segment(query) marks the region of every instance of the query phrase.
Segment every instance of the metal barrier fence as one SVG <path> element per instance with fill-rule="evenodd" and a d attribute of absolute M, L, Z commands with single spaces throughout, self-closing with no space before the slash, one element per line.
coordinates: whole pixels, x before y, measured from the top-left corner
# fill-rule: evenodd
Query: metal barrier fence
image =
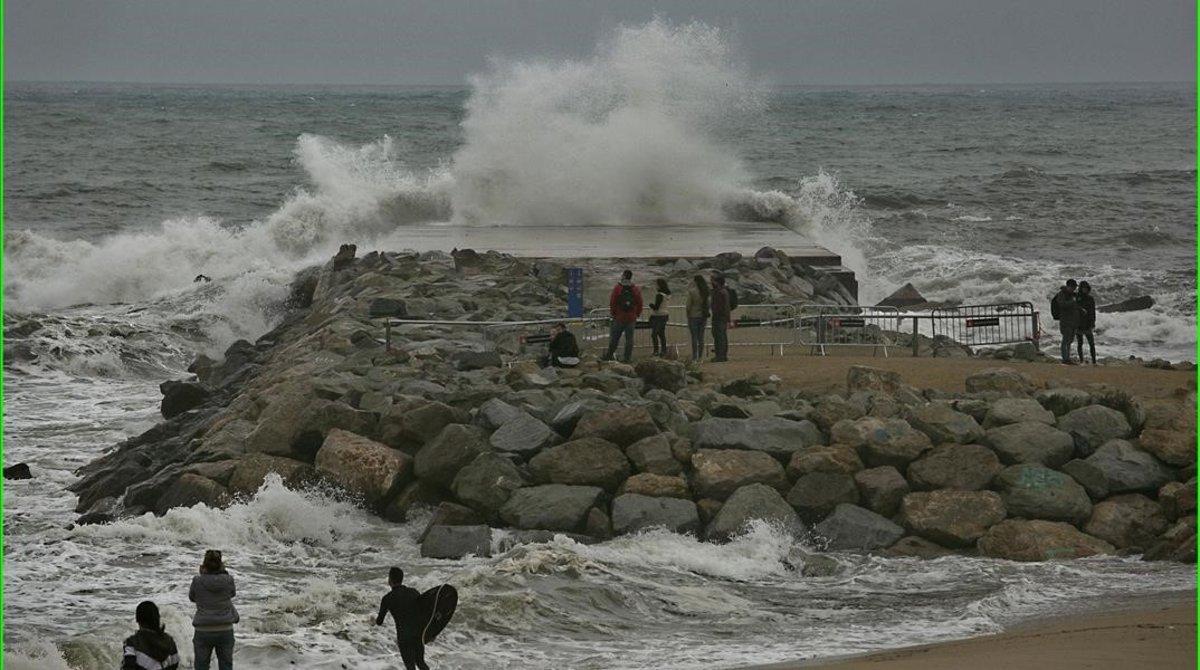
<path fill-rule="evenodd" d="M 783 347 L 796 345 L 795 328 L 797 308 L 791 304 L 742 304 L 735 311 L 727 332 L 730 346 L 769 346 L 773 355 L 777 347 L 782 356 Z M 675 351 L 676 356 L 681 358 L 690 355 L 691 338 L 685 305 L 670 305 L 668 309 L 668 321 L 666 331 L 667 346 Z M 634 350 L 652 349 L 651 330 L 645 311 L 643 318 L 635 323 Z M 608 319 L 609 308 L 597 308 L 589 311 L 589 319 Z M 705 324 L 705 347 L 706 351 L 712 346 L 711 317 Z M 602 341 L 606 348 L 609 335 L 607 322 L 601 331 L 591 336 Z"/>
<path fill-rule="evenodd" d="M 970 346 L 993 345 L 1027 342 L 1037 342 L 1040 338 L 1039 315 L 1030 302 L 971 305 L 933 309 L 929 316 L 934 336 L 943 335 L 958 343 Z"/>
<path fill-rule="evenodd" d="M 796 321 L 796 342 L 806 346 L 826 356 L 826 347 L 841 346 L 871 346 L 875 356 L 882 347 L 884 357 L 888 357 L 888 346 L 896 346 L 894 337 L 899 333 L 901 316 L 895 307 L 873 307 L 834 305 L 805 305 L 800 307 Z"/>

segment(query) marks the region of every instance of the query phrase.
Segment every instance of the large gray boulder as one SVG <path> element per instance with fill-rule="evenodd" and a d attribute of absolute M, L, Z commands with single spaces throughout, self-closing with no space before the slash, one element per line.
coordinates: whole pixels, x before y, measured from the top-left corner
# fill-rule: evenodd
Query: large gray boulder
<path fill-rule="evenodd" d="M 687 385 L 687 368 L 680 362 L 657 358 L 649 358 L 638 361 L 634 368 L 636 374 L 644 381 L 647 388 L 665 390 L 675 394 Z"/>
<path fill-rule="evenodd" d="M 809 415 L 809 419 L 815 423 L 822 431 L 828 433 L 837 422 L 845 420 L 852 420 L 860 418 L 866 413 L 864 408 L 837 395 L 827 395 L 818 400 Z"/>
<path fill-rule="evenodd" d="M 238 460 L 231 473 L 227 485 L 230 493 L 235 496 L 250 496 L 259 490 L 269 473 L 277 473 L 288 488 L 300 488 L 314 481 L 316 477 L 315 469 L 310 465 L 298 460 L 261 454 L 250 454 Z"/>
<path fill-rule="evenodd" d="M 480 427 L 463 424 L 449 424 L 434 438 L 419 450 L 414 459 L 414 466 L 416 477 L 446 488 L 450 486 L 459 470 L 480 454 L 488 450 L 487 434 Z"/>
<path fill-rule="evenodd" d="M 1104 444 L 1085 460 L 1103 472 L 1107 481 L 1110 494 L 1133 492 L 1153 492 L 1173 478 L 1171 470 L 1150 454 L 1135 447 L 1127 441 L 1117 439 Z"/>
<path fill-rule="evenodd" d="M 526 478 L 512 461 L 497 454 L 488 452 L 478 456 L 458 472 L 450 487 L 459 500 L 489 517 L 495 516 L 511 496 L 513 492 L 527 484 Z"/>
<path fill-rule="evenodd" d="M 1085 460 L 1079 459 L 1073 459 L 1062 466 L 1061 471 L 1071 476 L 1086 490 L 1090 498 L 1094 501 L 1098 501 L 1108 497 L 1109 493 L 1107 476 L 1101 469 Z"/>
<path fill-rule="evenodd" d="M 955 547 L 966 547 L 971 545 L 991 527 L 1005 518 L 1006 512 L 1002 499 L 997 493 L 990 491 L 969 491 L 941 490 L 937 491 L 910 493 L 903 498 L 900 511 L 902 525 L 910 531 L 944 546 Z"/>
<path fill-rule="evenodd" d="M 588 398 L 590 399 L 574 400 L 563 405 L 555 412 L 549 422 L 554 431 L 561 435 L 571 435 L 579 421 L 588 412 L 604 408 L 605 404 L 601 400 Z"/>
<path fill-rule="evenodd" d="M 976 490 L 986 488 L 994 476 L 1001 471 L 1002 467 L 995 453 L 986 447 L 979 445 L 963 445 L 948 443 L 937 447 L 909 465 L 907 471 L 908 479 L 915 490 L 951 489 Z"/>
<path fill-rule="evenodd" d="M 672 476 L 649 473 L 640 473 L 631 476 L 622 483 L 618 490 L 618 494 L 632 493 L 652 497 L 671 497 L 688 499 L 692 498 L 690 489 L 686 480 L 681 476 Z"/>
<path fill-rule="evenodd" d="M 1120 549 L 1132 548 L 1147 549 L 1155 543 L 1157 537 L 1167 530 L 1169 523 L 1161 506 L 1145 496 L 1138 494 L 1117 495 L 1095 505 L 1091 517 L 1083 528 L 1086 532 L 1110 543 Z"/>
<path fill-rule="evenodd" d="M 1064 388 L 1047 389 L 1039 391 L 1035 394 L 1035 398 L 1044 408 L 1053 413 L 1056 417 L 1065 415 L 1071 411 L 1092 404 L 1092 394 L 1084 390 L 1062 387 Z"/>
<path fill-rule="evenodd" d="M 559 435 L 549 428 L 546 424 L 527 414 L 522 414 L 506 422 L 489 437 L 489 444 L 497 451 L 512 453 L 527 458 L 561 441 Z"/>
<path fill-rule="evenodd" d="M 570 441 L 543 451 L 530 459 L 529 468 L 535 480 L 541 483 L 571 484 L 600 487 L 612 493 L 632 473 L 628 460 L 619 448 L 603 439 L 590 437 Z"/>
<path fill-rule="evenodd" d="M 1169 482 L 1159 489 L 1157 500 L 1166 514 L 1168 519 L 1173 521 L 1190 514 L 1194 515 L 1197 508 L 1197 479 L 1194 475 L 1187 482 Z"/>
<path fill-rule="evenodd" d="M 1102 554 L 1110 554 L 1114 552 L 1113 546 L 1105 541 L 1084 533 L 1068 523 L 1042 520 L 1010 520 L 1005 520 L 990 528 L 978 543 L 979 551 L 985 556 L 1017 561 L 1040 561 L 1073 559 Z"/>
<path fill-rule="evenodd" d="M 610 406 L 585 412 L 576 424 L 570 438 L 579 439 L 585 437 L 598 437 L 624 448 L 642 439 L 660 433 L 659 428 L 645 407 Z"/>
<path fill-rule="evenodd" d="M 784 499 L 776 489 L 766 485 L 756 483 L 740 487 L 730 495 L 710 522 L 705 531 L 705 538 L 711 541 L 726 541 L 744 532 L 748 524 L 756 520 L 775 525 L 788 532 L 799 534 L 803 527 L 795 511 Z"/>
<path fill-rule="evenodd" d="M 1128 421 L 1122 412 L 1104 406 L 1095 404 L 1070 411 L 1058 419 L 1057 427 L 1063 431 L 1079 437 L 1085 450 L 1083 454 L 1085 457 L 1110 440 L 1128 438 L 1131 434 L 1131 429 Z"/>
<path fill-rule="evenodd" d="M 846 474 L 819 472 L 814 472 L 803 475 L 799 478 L 788 493 L 785 500 L 797 510 L 802 520 L 814 522 L 823 518 L 841 503 L 858 504 L 859 494 L 853 477 Z"/>
<path fill-rule="evenodd" d="M 795 421 L 774 417 L 764 418 L 736 419 L 710 418 L 694 424 L 692 438 L 694 446 L 699 449 L 745 449 L 765 452 L 785 462 L 794 453 L 810 446 L 822 444 L 824 440 L 817 426 L 809 421 Z"/>
<path fill-rule="evenodd" d="M 910 410 L 907 416 L 908 421 L 911 426 L 929 436 L 932 441 L 939 444 L 949 442 L 964 444 L 978 442 L 983 436 L 983 431 L 974 418 L 967 414 L 957 411 L 947 404 L 941 403 L 930 403 Z"/>
<path fill-rule="evenodd" d="M 815 534 L 826 539 L 826 548 L 830 550 L 857 550 L 866 551 L 888 547 L 900 539 L 904 534 L 903 528 L 878 514 L 853 504 L 841 503 L 836 506 L 835 511 L 814 527 Z"/>
<path fill-rule="evenodd" d="M 197 381 L 177 380 L 171 380 L 162 383 L 159 388 L 163 396 L 160 407 L 160 412 L 164 419 L 169 419 L 204 404 L 211 397 L 211 389 Z"/>
<path fill-rule="evenodd" d="M 795 453 L 788 462 L 787 471 L 789 477 L 794 479 L 811 472 L 825 472 L 852 475 L 865 467 L 854 448 L 847 445 L 835 444 L 833 445 L 820 445 Z"/>
<path fill-rule="evenodd" d="M 997 392 L 1024 395 L 1033 391 L 1034 386 L 1031 380 L 1023 374 L 1011 368 L 990 368 L 971 374 L 965 380 L 965 387 L 968 393 L 991 392 Z"/>
<path fill-rule="evenodd" d="M 346 403 L 310 396 L 303 390 L 293 389 L 274 397 L 260 414 L 256 425 L 244 439 L 244 451 L 311 461 L 331 429 L 336 428 L 362 435 L 373 434 L 376 430 L 376 419 L 373 413 L 355 409 Z M 397 447 L 385 439 L 386 444 Z"/>
<path fill-rule="evenodd" d="M 1053 413 L 1045 409 L 1038 401 L 1031 398 L 1000 398 L 991 403 L 983 420 L 983 427 L 988 428 L 1010 424 L 1026 422 L 1037 422 L 1049 425 L 1054 425 L 1056 420 Z"/>
<path fill-rule="evenodd" d="M 873 511 L 887 517 L 893 516 L 898 510 L 903 499 L 910 491 L 910 485 L 894 466 L 881 466 L 860 471 L 854 474 L 854 479 L 860 494 L 862 504 Z"/>
<path fill-rule="evenodd" d="M 404 453 L 364 437 L 336 428 L 329 432 L 316 456 L 315 466 L 318 473 L 373 505 L 383 503 L 392 495 L 399 492 L 399 488 L 411 474 L 411 458 Z"/>
<path fill-rule="evenodd" d="M 524 530 L 542 530 L 584 533 L 589 510 L 602 502 L 603 490 L 598 487 L 549 484 L 516 490 L 500 510 L 500 517 L 508 525 Z"/>
<path fill-rule="evenodd" d="M 878 391 L 890 394 L 895 392 L 904 385 L 900 373 L 867 366 L 854 365 L 849 368 L 847 375 L 847 387 L 849 394 L 858 391 Z"/>
<path fill-rule="evenodd" d="M 193 473 L 184 473 L 173 482 L 158 498 L 155 504 L 155 512 L 161 515 L 176 507 L 189 508 L 201 503 L 212 508 L 222 507 L 230 502 L 230 496 L 227 488 L 209 478 Z"/>
<path fill-rule="evenodd" d="M 677 475 L 683 473 L 683 465 L 674 455 L 669 434 L 658 434 L 640 440 L 630 445 L 625 452 L 629 459 L 639 473 L 650 473 L 662 475 Z"/>
<path fill-rule="evenodd" d="M 718 500 L 725 500 L 737 489 L 752 483 L 761 483 L 782 490 L 787 484 L 783 468 L 779 462 L 764 452 L 743 450 L 698 450 L 692 457 L 694 490 L 698 496 Z"/>
<path fill-rule="evenodd" d="M 653 497 L 635 494 L 626 494 L 617 497 L 612 504 L 612 524 L 614 533 L 621 535 L 656 527 L 660 527 L 676 533 L 698 533 L 700 529 L 700 521 L 696 506 L 691 500 L 667 497 Z"/>
<path fill-rule="evenodd" d="M 1067 433 L 1040 422 L 1019 422 L 988 429 L 981 442 L 993 449 L 1004 464 L 1034 463 L 1054 468 L 1059 466 L 1071 459 L 1075 448 L 1073 438 Z"/>
<path fill-rule="evenodd" d="M 1165 463 L 1175 466 L 1184 467 L 1196 464 L 1196 436 L 1194 432 L 1191 433 L 1150 428 L 1142 431 L 1138 439 L 1138 446 L 1143 450 L 1153 455 Z"/>
<path fill-rule="evenodd" d="M 475 414 L 474 423 L 490 432 L 496 430 L 505 423 L 527 412 L 508 403 L 498 398 L 491 398 L 480 405 Z"/>
<path fill-rule="evenodd" d="M 1009 517 L 1069 522 L 1077 525 L 1083 523 L 1092 513 L 1092 503 L 1085 489 L 1069 475 L 1034 464 L 1024 463 L 1005 468 L 995 479 L 995 488 L 1000 493 Z"/>
<path fill-rule="evenodd" d="M 836 444 L 844 444 L 858 449 L 867 467 L 877 467 L 887 465 L 902 468 L 932 447 L 932 442 L 927 435 L 915 429 L 906 420 L 893 418 L 864 417 L 859 419 L 838 421 L 831 429 L 831 441 Z"/>
<path fill-rule="evenodd" d="M 491 528 L 485 525 L 472 525 L 462 526 L 438 525 L 430 528 L 420 546 L 421 556 L 425 558 L 446 559 L 460 559 L 469 555 L 480 557 L 491 557 Z"/>
<path fill-rule="evenodd" d="M 445 426 L 454 423 L 464 424 L 470 422 L 470 416 L 461 409 L 455 408 L 440 402 L 421 399 L 413 399 L 392 405 L 379 419 L 379 435 L 382 442 L 396 448 L 414 451 L 420 446 L 437 436 Z"/>

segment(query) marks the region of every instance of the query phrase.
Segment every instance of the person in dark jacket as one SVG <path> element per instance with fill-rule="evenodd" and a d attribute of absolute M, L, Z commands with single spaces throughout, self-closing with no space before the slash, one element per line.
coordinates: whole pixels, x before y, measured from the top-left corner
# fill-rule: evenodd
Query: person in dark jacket
<path fill-rule="evenodd" d="M 424 659 L 424 644 L 422 638 L 421 622 L 417 618 L 416 606 L 419 592 L 412 588 L 403 585 L 404 572 L 400 567 L 392 567 L 389 571 L 388 583 L 391 590 L 383 596 L 376 620 L 376 626 L 382 625 L 390 612 L 395 625 L 398 646 L 406 670 L 430 670 Z"/>
<path fill-rule="evenodd" d="M 710 293 L 708 285 L 703 276 L 695 275 L 688 291 L 686 306 L 686 312 L 691 339 L 692 360 L 698 362 L 702 360 L 705 346 L 704 336 L 705 326 L 710 313 Z"/>
<path fill-rule="evenodd" d="M 543 366 L 548 365 L 556 367 L 576 367 L 579 363 L 580 351 L 576 337 L 561 323 L 555 323 L 551 329 L 551 339 L 548 344 L 548 354 L 543 360 Z"/>
<path fill-rule="evenodd" d="M 219 670 L 233 670 L 234 633 L 233 624 L 240 622 L 240 617 L 231 600 L 236 596 L 235 582 L 224 566 L 221 551 L 207 549 L 200 567 L 200 574 L 193 578 L 189 591 L 189 599 L 196 604 L 196 613 L 193 618 L 194 638 L 195 670 L 210 670 L 212 653 L 216 652 Z"/>
<path fill-rule="evenodd" d="M 667 356 L 666 328 L 669 320 L 667 300 L 671 293 L 667 280 L 659 277 L 656 281 L 657 292 L 654 299 L 650 306 L 650 313 L 651 337 L 654 356 Z"/>
<path fill-rule="evenodd" d="M 1081 312 L 1079 325 L 1076 332 L 1077 349 L 1080 362 L 1085 362 L 1083 344 L 1085 335 L 1089 346 L 1092 365 L 1096 365 L 1096 352 L 1093 332 L 1096 320 L 1096 304 L 1094 298 L 1091 294 L 1091 288 L 1089 282 L 1083 280 L 1079 285 L 1076 299 Z"/>
<path fill-rule="evenodd" d="M 610 297 L 610 306 L 611 324 L 609 346 L 603 360 L 612 360 L 615 350 L 622 336 L 625 337 L 623 362 L 631 362 L 635 324 L 643 309 L 643 301 L 640 289 L 632 283 L 632 272 L 628 269 L 623 271 L 620 282 L 614 287 Z"/>
<path fill-rule="evenodd" d="M 726 362 L 728 353 L 728 340 L 727 331 L 731 315 L 729 294 L 726 285 L 725 276 L 715 274 L 712 278 L 711 304 L 712 332 L 715 352 L 713 362 Z"/>
<path fill-rule="evenodd" d="M 1062 339 L 1061 348 L 1061 357 L 1064 364 L 1074 364 L 1071 358 L 1071 345 L 1075 339 L 1076 331 L 1080 325 L 1082 311 L 1074 296 L 1077 284 L 1074 279 L 1069 279 L 1054 297 L 1051 302 L 1052 317 L 1059 322 Z"/>
<path fill-rule="evenodd" d="M 160 620 L 160 614 L 156 604 L 150 601 L 142 601 L 135 609 L 135 618 L 140 630 L 124 640 L 122 670 L 174 670 L 179 667 L 179 658 L 176 644 L 172 636 L 165 633 L 165 629 Z"/>

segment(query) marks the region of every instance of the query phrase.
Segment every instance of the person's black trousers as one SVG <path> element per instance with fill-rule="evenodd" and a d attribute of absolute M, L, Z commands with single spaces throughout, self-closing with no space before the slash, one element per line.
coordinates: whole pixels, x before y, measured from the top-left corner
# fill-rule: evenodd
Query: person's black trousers
<path fill-rule="evenodd" d="M 669 315 L 654 315 L 649 317 L 649 321 L 651 326 L 651 336 L 654 355 L 666 355 L 667 348 L 666 333 L 666 329 L 669 319 Z"/>
<path fill-rule="evenodd" d="M 424 645 L 420 638 L 398 638 L 397 640 L 401 656 L 406 670 L 430 670 L 424 659 Z"/>
<path fill-rule="evenodd" d="M 1096 352 L 1093 332 L 1092 329 L 1078 329 L 1075 334 L 1079 358 L 1081 363 L 1085 361 L 1084 355 L 1083 344 L 1085 335 L 1089 346 L 1092 364 L 1096 364 Z"/>
<path fill-rule="evenodd" d="M 712 328 L 714 347 L 714 361 L 720 362 L 728 360 L 728 338 L 727 333 L 728 325 L 728 321 L 714 318 L 712 322 Z"/>

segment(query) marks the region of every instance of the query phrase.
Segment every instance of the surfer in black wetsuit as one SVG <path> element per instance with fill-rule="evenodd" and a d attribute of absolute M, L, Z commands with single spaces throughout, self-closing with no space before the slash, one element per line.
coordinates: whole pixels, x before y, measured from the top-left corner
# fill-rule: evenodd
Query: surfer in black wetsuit
<path fill-rule="evenodd" d="M 391 590 L 382 598 L 375 625 L 382 625 L 389 612 L 395 624 L 399 649 L 406 670 L 430 670 L 424 659 L 424 644 L 421 638 L 422 632 L 416 609 L 417 601 L 420 594 L 415 589 L 402 585 L 404 575 L 403 570 L 397 567 L 392 567 L 389 572 L 389 583 Z"/>

